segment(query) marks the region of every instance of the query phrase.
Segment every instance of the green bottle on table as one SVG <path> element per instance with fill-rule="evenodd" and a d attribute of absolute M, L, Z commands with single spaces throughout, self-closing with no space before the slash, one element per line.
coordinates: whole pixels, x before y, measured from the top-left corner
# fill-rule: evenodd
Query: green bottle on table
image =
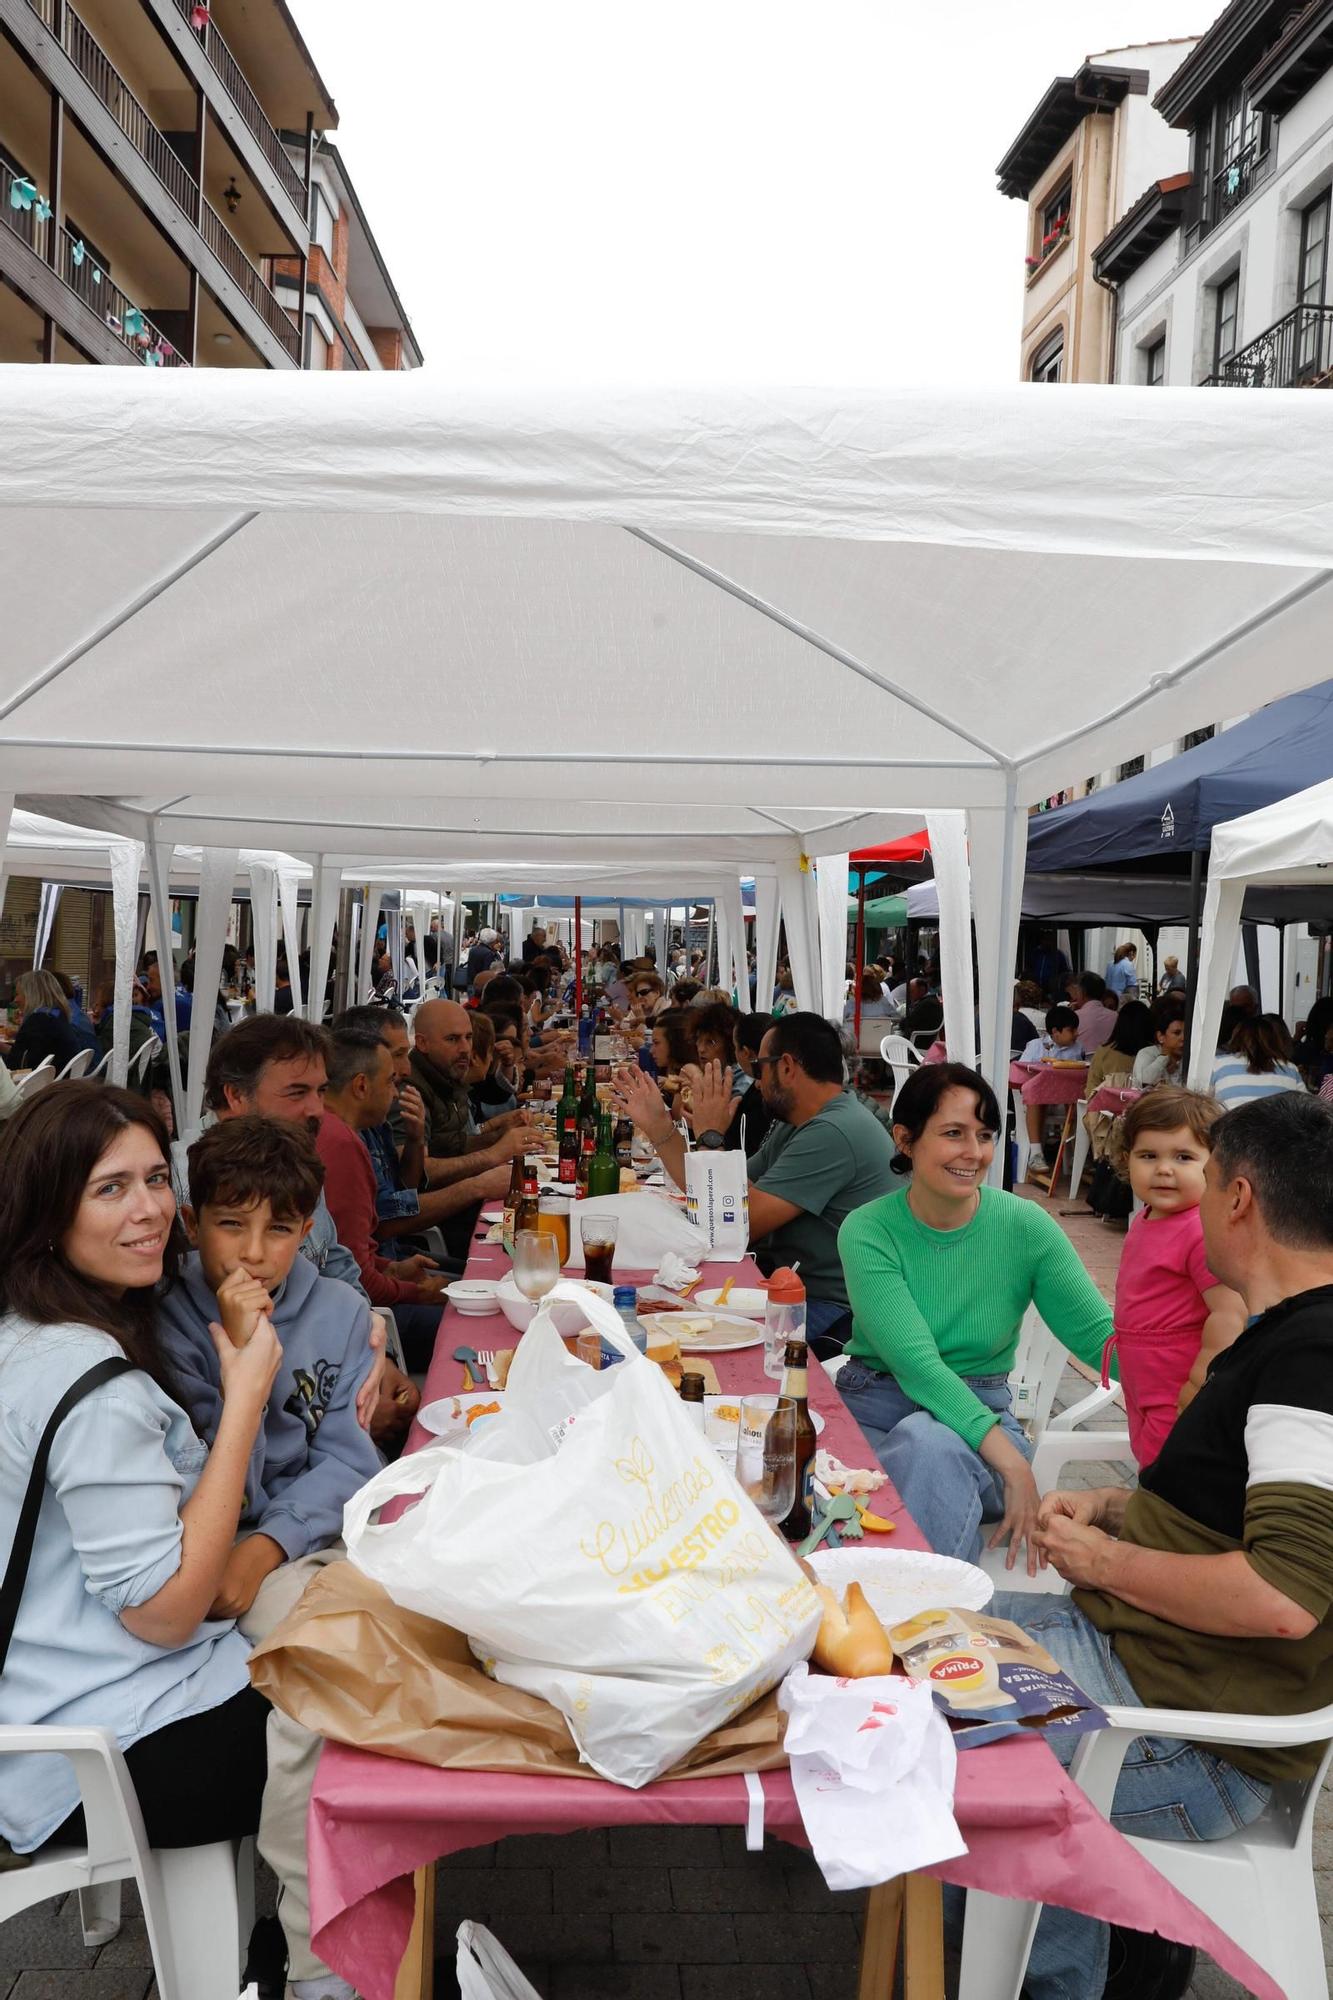
<path fill-rule="evenodd" d="M 563 1087 L 556 1114 L 556 1131 L 558 1136 L 564 1132 L 566 1119 L 570 1118 L 577 1119 L 578 1111 L 578 1098 L 574 1066 L 570 1064 L 565 1067 Z"/>
<path fill-rule="evenodd" d="M 603 1110 L 599 1118 L 596 1148 L 588 1169 L 588 1197 L 618 1194 L 620 1170 L 615 1155 L 610 1114 Z"/>

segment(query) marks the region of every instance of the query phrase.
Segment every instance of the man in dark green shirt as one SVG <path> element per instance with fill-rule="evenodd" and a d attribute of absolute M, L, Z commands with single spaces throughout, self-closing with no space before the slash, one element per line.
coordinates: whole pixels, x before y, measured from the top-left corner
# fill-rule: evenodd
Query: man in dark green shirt
<path fill-rule="evenodd" d="M 775 1121 L 749 1164 L 748 1206 L 752 1250 L 766 1271 L 797 1263 L 807 1295 L 808 1334 L 824 1336 L 851 1316 L 837 1243 L 838 1229 L 848 1213 L 892 1189 L 893 1142 L 878 1120 L 845 1089 L 843 1049 L 838 1032 L 819 1015 L 798 1012 L 781 1017 L 766 1033 L 754 1062 L 756 1082 Z M 619 1084 L 630 1115 L 655 1145 L 671 1177 L 684 1186 L 684 1145 L 655 1087 L 639 1072 L 627 1072 Z M 690 1094 L 687 1112 L 698 1147 L 720 1147 L 733 1110 L 730 1078 L 716 1062 L 684 1071 Z"/>

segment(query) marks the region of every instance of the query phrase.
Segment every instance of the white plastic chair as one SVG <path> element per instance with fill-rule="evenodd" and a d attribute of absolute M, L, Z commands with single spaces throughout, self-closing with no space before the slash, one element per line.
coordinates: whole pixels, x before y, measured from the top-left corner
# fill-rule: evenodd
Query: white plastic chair
<path fill-rule="evenodd" d="M 87 1072 L 87 1080 L 98 1080 L 104 1077 L 109 1068 L 112 1052 L 108 1050 L 93 1068 Z"/>
<path fill-rule="evenodd" d="M 1077 1103 L 1070 1185 L 1070 1198 L 1076 1200 L 1086 1166 L 1090 1149 L 1090 1138 L 1084 1121 L 1087 1112 L 1088 1099 L 1080 1099 Z"/>
<path fill-rule="evenodd" d="M 160 2000 L 234 2000 L 253 1919 L 253 1842 L 221 1843 L 176 1850 L 150 1850 L 129 1771 L 112 1733 L 100 1728 L 2 1726 L 0 1730 L 0 1755 L 57 1752 L 70 1761 L 79 1783 L 87 1832 L 84 1845 L 42 1849 L 29 1867 L 0 1872 L 0 1923 L 40 1902 L 77 1890 L 85 1944 L 105 1944 L 119 1929 L 120 1883 L 133 1879 L 139 1890 Z"/>
<path fill-rule="evenodd" d="M 92 1065 L 94 1057 L 94 1051 L 85 1049 L 78 1052 L 58 1073 L 55 1081 L 80 1079 L 87 1075 Z"/>
<path fill-rule="evenodd" d="M 130 1062 L 128 1072 L 129 1077 L 135 1084 L 141 1084 L 144 1080 L 149 1066 L 165 1045 L 156 1035 L 150 1035 L 143 1043 L 137 1053 Z"/>
<path fill-rule="evenodd" d="M 1276 1748 L 1315 1742 L 1326 1745 L 1317 1771 L 1310 1780 L 1277 1785 L 1265 1814 L 1247 1828 L 1214 1842 L 1172 1841 L 1126 1836 L 1151 1864 L 1271 1975 L 1276 1984 L 1295 2000 L 1329 2000 L 1323 1939 L 1313 1877 L 1312 1835 L 1315 1807 L 1333 1756 L 1333 1706 L 1301 1716 L 1269 1717 L 1168 1710 L 1107 1708 L 1111 1727 L 1082 1739 L 1073 1759 L 1070 1772 L 1100 1812 L 1109 1813 L 1124 1756 L 1135 1738 L 1150 1735 L 1207 1744 Z M 1040 1906 L 969 1891 L 958 2000 L 1018 2000 Z"/>
<path fill-rule="evenodd" d="M 1011 1099 L 1013 1118 L 1013 1131 L 1016 1153 L 1014 1180 L 1016 1187 L 1026 1180 L 1034 1145 L 1028 1135 L 1026 1117 L 1026 1107 L 1019 1089 L 1011 1086 Z"/>
<path fill-rule="evenodd" d="M 892 1070 L 895 1098 L 914 1068 L 921 1066 L 921 1057 L 911 1042 L 902 1034 L 890 1033 L 881 1038 L 879 1049 L 881 1060 Z"/>
<path fill-rule="evenodd" d="M 16 1092 L 25 1096 L 45 1087 L 55 1080 L 54 1069 L 54 1056 L 48 1055 L 30 1072 L 16 1081 Z"/>

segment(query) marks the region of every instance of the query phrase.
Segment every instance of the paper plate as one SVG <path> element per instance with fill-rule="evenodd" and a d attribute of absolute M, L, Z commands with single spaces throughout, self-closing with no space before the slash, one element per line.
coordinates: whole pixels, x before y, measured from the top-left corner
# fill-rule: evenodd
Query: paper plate
<path fill-rule="evenodd" d="M 739 1318 L 732 1320 L 713 1315 L 695 1314 L 688 1310 L 684 1313 L 640 1314 L 640 1322 L 652 1331 L 666 1334 L 678 1341 L 682 1356 L 692 1354 L 718 1354 L 741 1350 L 762 1343 L 764 1335 L 762 1326 Z M 709 1322 L 707 1331 L 701 1325 L 698 1333 L 685 1333 L 680 1321 L 702 1323 L 706 1318 Z"/>
<path fill-rule="evenodd" d="M 489 1390 L 462 1393 L 438 1399 L 422 1407 L 417 1417 L 423 1427 L 445 1443 L 460 1445 L 470 1433 L 466 1419 L 466 1412 L 474 1407 L 502 1403 L 502 1397 L 498 1391 Z"/>
<path fill-rule="evenodd" d="M 767 1301 L 767 1291 L 756 1288 L 733 1287 L 722 1310 L 741 1314 L 746 1317 L 761 1319 L 765 1316 Z M 715 1287 L 695 1293 L 692 1303 L 702 1310 L 709 1310 L 720 1305 L 720 1292 L 722 1288 Z"/>
<path fill-rule="evenodd" d="M 926 1551 L 898 1550 L 847 1545 L 835 1551 L 818 1550 L 808 1559 L 820 1580 L 840 1595 L 853 1580 L 861 1584 L 868 1602 L 885 1628 L 928 1609 L 947 1607 L 982 1610 L 994 1593 L 994 1581 L 977 1565 Z M 873 1510 L 874 1496 L 868 1496 Z"/>

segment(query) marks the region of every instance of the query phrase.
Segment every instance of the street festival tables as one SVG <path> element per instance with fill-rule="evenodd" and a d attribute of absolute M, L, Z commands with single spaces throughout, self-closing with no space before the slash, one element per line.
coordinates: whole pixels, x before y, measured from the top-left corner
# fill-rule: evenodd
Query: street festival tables
<path fill-rule="evenodd" d="M 1081 1098 L 1089 1067 L 1086 1063 L 1063 1064 L 1057 1063 L 1030 1063 L 1014 1060 L 1010 1067 L 1010 1085 L 1021 1092 L 1025 1103 L 1045 1105 L 1074 1104 Z"/>
<path fill-rule="evenodd" d="M 1118 1116 L 1143 1093 L 1138 1088 L 1122 1087 L 1107 1084 L 1100 1087 L 1089 1101 L 1087 1109 L 1090 1116 L 1110 1115 Z"/>
<path fill-rule="evenodd" d="M 662 1780 L 635 1791 L 602 1780 L 439 1769 L 329 1743 L 321 1754 L 307 1828 L 313 1950 L 369 2000 L 428 2000 L 433 1990 L 433 1863 L 454 1853 L 517 1834 L 657 1824 L 747 1825 L 752 1806 L 744 1777 Z M 1042 1741 L 1013 1738 L 959 1755 L 954 1811 L 970 1851 L 928 1874 L 942 1880 L 1020 1900 L 1059 1903 L 1100 1918 L 1196 1944 L 1264 2000 L 1282 2000 L 1280 1989 L 1103 1819 Z M 438 1335 L 422 1402 L 458 1392 L 462 1378 L 454 1347 L 507 1345 L 517 1336 L 506 1319 L 465 1317 L 449 1306 Z M 870 1891 L 858 2000 L 890 2000 L 901 1882 Z M 875 1466 L 874 1454 L 822 1367 L 809 1374 L 810 1405 L 826 1420 L 819 1444 L 850 1465 Z M 808 1846 L 789 1774 L 762 1773 L 765 1831 L 796 1845 Z M 723 1391 L 771 1390 L 758 1347 L 710 1357 Z M 878 1545 L 924 1550 L 928 1546 L 890 1485 L 875 1496 L 875 1512 L 895 1522 L 896 1533 Z M 1017 1980 L 992 1954 L 959 1991 L 959 2000 L 992 2000 Z M 939 1921 L 928 1882 L 920 1875 L 907 1878 L 908 1949 L 913 1925 Z M 471 1279 L 499 1279 L 510 1263 L 501 1246 L 476 1242 L 466 1270 Z M 753 1282 L 759 1273 L 749 1259 L 741 1264 L 706 1264 L 704 1283 Z M 942 1974 L 911 1989 L 921 2000 L 943 2000 Z M 617 1270 L 618 1282 L 647 1284 L 652 1274 Z M 430 1443 L 430 1434 L 414 1424 L 407 1450 Z"/>

